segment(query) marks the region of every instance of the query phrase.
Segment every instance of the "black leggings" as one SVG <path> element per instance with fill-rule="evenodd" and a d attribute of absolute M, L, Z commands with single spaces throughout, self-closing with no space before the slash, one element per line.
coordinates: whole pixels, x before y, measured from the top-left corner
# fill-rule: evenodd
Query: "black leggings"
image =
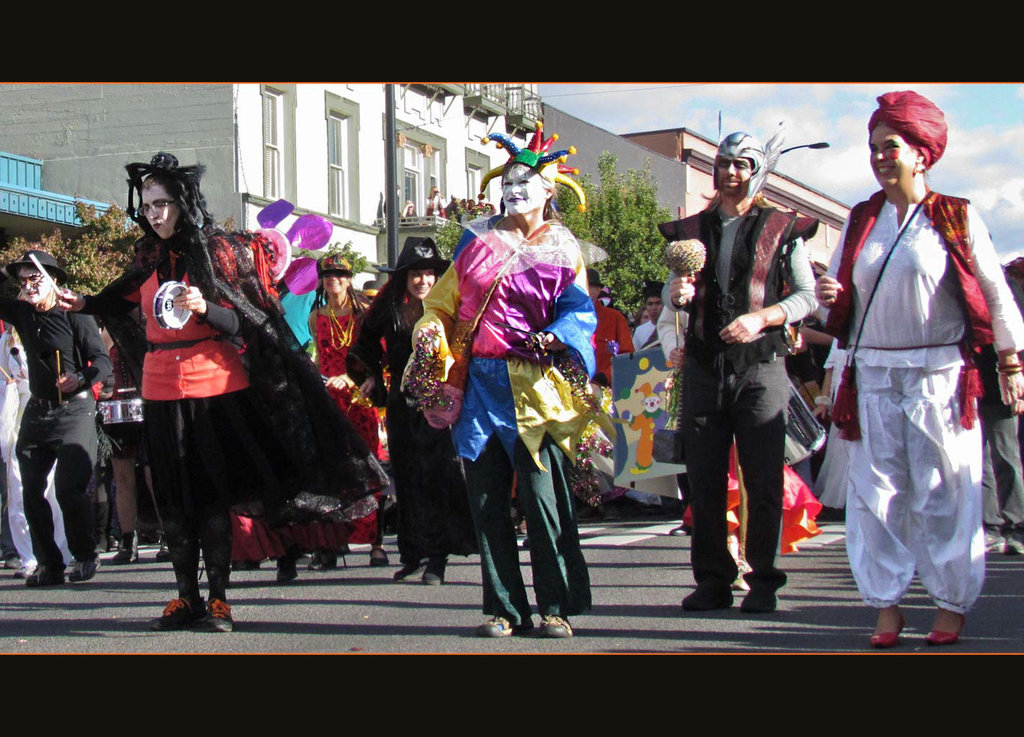
<path fill-rule="evenodd" d="M 198 579 L 199 560 L 201 550 L 209 584 L 209 597 L 225 601 L 230 571 L 232 540 L 231 520 L 227 510 L 205 508 L 198 510 L 195 516 L 186 516 L 180 507 L 166 507 L 161 510 L 165 537 L 169 550 L 180 597 L 194 603 L 201 601 Z"/>

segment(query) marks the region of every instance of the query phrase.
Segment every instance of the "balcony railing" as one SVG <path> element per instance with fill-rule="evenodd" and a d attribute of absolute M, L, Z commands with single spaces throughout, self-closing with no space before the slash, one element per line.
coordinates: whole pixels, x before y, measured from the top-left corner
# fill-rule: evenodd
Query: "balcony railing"
<path fill-rule="evenodd" d="M 465 83 L 465 89 L 464 102 L 466 107 L 482 110 L 494 115 L 503 115 L 506 111 L 506 84 L 498 84 Z"/>
<path fill-rule="evenodd" d="M 525 130 L 532 130 L 536 122 L 542 118 L 542 111 L 541 98 L 529 89 L 521 85 L 508 85 L 506 91 L 506 104 L 508 111 L 506 115 L 506 122 L 509 127 Z"/>

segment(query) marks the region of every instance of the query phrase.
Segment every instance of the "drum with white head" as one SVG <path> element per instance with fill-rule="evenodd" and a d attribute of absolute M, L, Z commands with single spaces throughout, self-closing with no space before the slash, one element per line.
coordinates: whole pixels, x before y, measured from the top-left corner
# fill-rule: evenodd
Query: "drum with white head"
<path fill-rule="evenodd" d="M 179 295 L 184 294 L 187 289 L 187 285 L 178 281 L 167 281 L 160 286 L 155 295 L 153 309 L 155 319 L 162 328 L 177 330 L 182 329 L 191 317 L 192 313 L 189 309 L 175 307 L 174 300 Z"/>
<path fill-rule="evenodd" d="M 97 403 L 97 409 L 105 425 L 128 423 L 141 423 L 143 419 L 143 400 L 138 398 L 122 399 L 102 401 Z"/>

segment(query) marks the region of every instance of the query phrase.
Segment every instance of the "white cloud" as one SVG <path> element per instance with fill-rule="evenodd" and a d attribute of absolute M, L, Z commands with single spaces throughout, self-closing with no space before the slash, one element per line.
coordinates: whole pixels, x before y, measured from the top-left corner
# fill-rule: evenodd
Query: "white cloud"
<path fill-rule="evenodd" d="M 1024 248 L 1024 180 L 1020 176 L 1024 155 L 1024 123 L 1015 112 L 1024 96 L 1024 85 L 921 84 L 913 82 L 855 84 L 698 84 L 658 85 L 656 90 L 626 91 L 654 85 L 640 83 L 617 85 L 540 85 L 542 98 L 564 111 L 615 133 L 683 127 L 713 139 L 717 136 L 719 110 L 723 119 L 723 132 L 745 130 L 759 136 L 769 136 L 779 120 L 787 120 L 787 145 L 826 140 L 832 148 L 792 152 L 781 159 L 779 171 L 851 206 L 878 189 L 868 162 L 867 123 L 879 95 L 889 91 L 913 89 L 932 100 L 945 111 L 950 127 L 947 152 L 930 175 L 930 185 L 938 191 L 971 198 L 985 221 L 1002 256 Z M 564 92 L 599 91 L 603 94 L 546 98 L 547 90 Z"/>

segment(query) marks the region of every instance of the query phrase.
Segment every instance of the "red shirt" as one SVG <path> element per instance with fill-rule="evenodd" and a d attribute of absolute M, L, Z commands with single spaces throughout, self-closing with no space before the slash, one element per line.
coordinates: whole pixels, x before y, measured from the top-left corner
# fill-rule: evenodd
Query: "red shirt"
<path fill-rule="evenodd" d="M 611 360 L 613 355 L 628 353 L 632 353 L 634 349 L 632 338 L 626 319 L 619 311 L 605 306 L 599 302 L 595 305 L 597 317 L 597 326 L 594 336 L 594 340 L 596 359 L 596 369 L 598 373 L 603 373 L 610 383 L 612 377 Z M 618 345 L 617 353 L 613 354 L 608 345 L 609 341 L 616 341 Z"/>
<path fill-rule="evenodd" d="M 216 340 L 221 334 L 210 326 L 199 321 L 195 315 L 179 330 L 162 328 L 156 320 L 153 311 L 154 298 L 159 286 L 155 271 L 140 289 L 141 305 L 146 317 L 146 335 L 149 342 L 155 344 L 197 340 L 202 341 L 186 347 L 162 350 L 151 350 L 146 354 L 143 367 L 142 398 L 152 400 L 174 400 L 188 398 L 204 398 L 241 390 L 249 386 L 248 375 L 235 345 L 225 340 Z M 188 284 L 187 275 L 183 281 Z"/>

